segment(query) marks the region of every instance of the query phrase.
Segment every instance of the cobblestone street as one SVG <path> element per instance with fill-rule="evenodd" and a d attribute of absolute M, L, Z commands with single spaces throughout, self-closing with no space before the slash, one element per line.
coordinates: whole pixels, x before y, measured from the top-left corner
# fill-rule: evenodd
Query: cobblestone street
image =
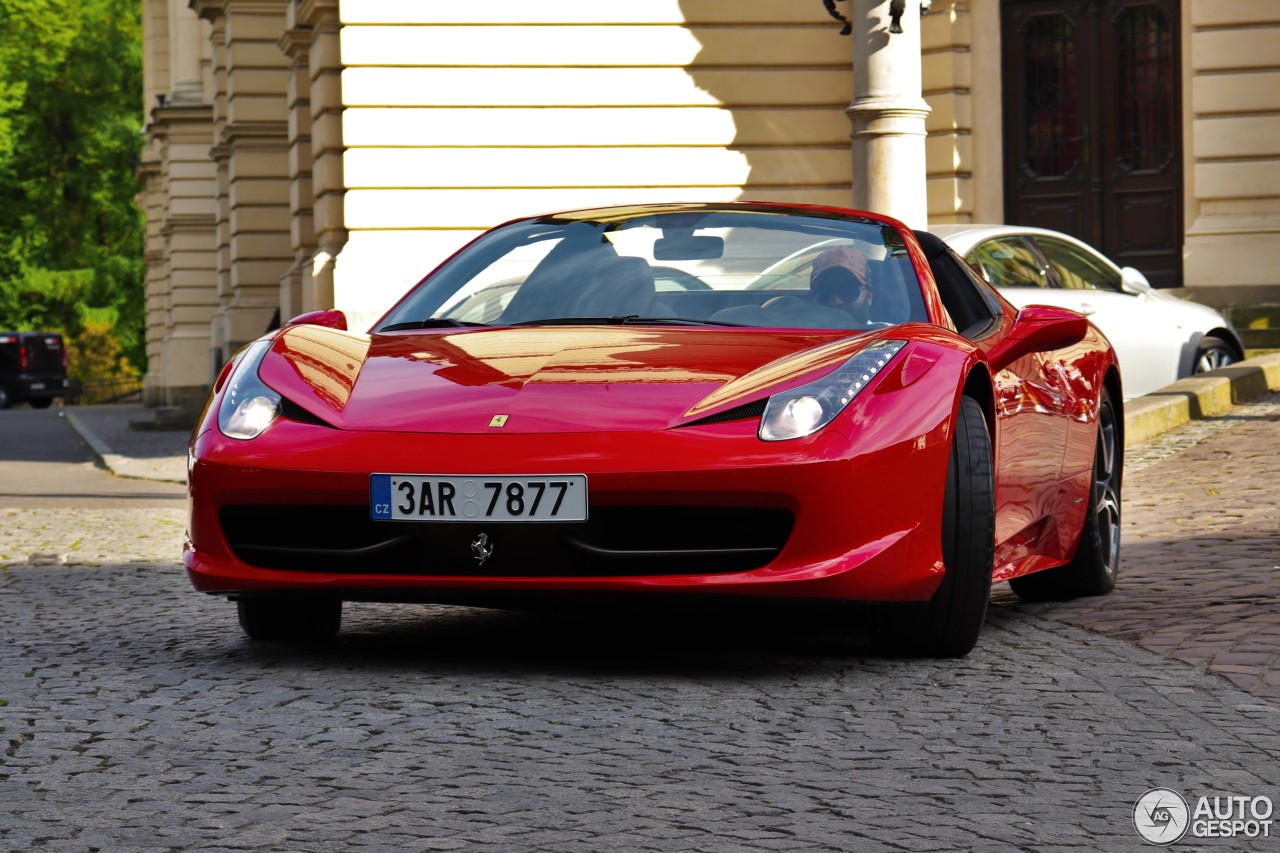
<path fill-rule="evenodd" d="M 1188 425 L 1131 453 L 1127 464 L 1124 495 L 1125 521 L 1120 582 L 1112 595 L 1053 605 L 1016 605 L 1025 610 L 1130 641 L 1157 653 L 1218 674 L 1257 695 L 1280 702 L 1280 455 L 1275 450 L 1280 431 L 1280 394 L 1235 409 L 1228 415 Z M 1017 600 L 1008 594 L 996 600 L 1012 603 Z"/>
<path fill-rule="evenodd" d="M 240 635 L 231 604 L 192 593 L 177 560 L 183 509 L 0 508 L 0 850 L 285 850 L 1137 850 L 1143 846 L 1131 823 L 1134 801 L 1152 787 L 1170 787 L 1188 796 L 1263 795 L 1280 802 L 1280 704 L 1276 700 L 1280 480 L 1272 449 L 1280 407 L 1274 396 L 1130 451 L 1121 583 L 1113 595 L 1051 606 L 1020 604 L 1002 587 L 979 647 L 961 662 L 875 656 L 856 626 L 802 615 L 605 613 L 569 617 L 436 607 L 349 605 L 339 639 L 322 646 L 251 645 Z M 1280 850 L 1280 838 L 1181 841 L 1176 849 Z"/>

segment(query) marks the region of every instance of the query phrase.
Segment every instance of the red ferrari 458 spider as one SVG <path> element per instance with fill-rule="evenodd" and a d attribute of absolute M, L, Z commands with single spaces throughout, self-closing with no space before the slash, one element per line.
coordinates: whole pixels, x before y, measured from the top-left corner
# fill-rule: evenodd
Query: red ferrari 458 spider
<path fill-rule="evenodd" d="M 1009 580 L 1018 595 L 1037 598 L 1106 593 L 1114 586 L 1119 555 L 1123 393 L 1112 348 L 1084 316 L 1053 306 L 1012 307 L 937 238 L 873 213 L 807 206 L 728 203 L 651 205 L 572 211 L 514 221 L 488 231 L 429 274 L 366 333 L 348 331 L 340 311 L 306 314 L 244 348 L 222 371 L 190 447 L 190 524 L 183 558 L 194 588 L 236 601 L 242 628 L 254 639 L 316 638 L 337 632 L 344 600 L 506 605 L 551 595 L 726 596 L 892 603 L 876 634 L 910 653 L 960 657 L 972 649 L 984 621 L 992 580 Z M 688 285 L 656 287 L 654 268 Z M 782 264 L 813 246 L 811 262 Z"/>

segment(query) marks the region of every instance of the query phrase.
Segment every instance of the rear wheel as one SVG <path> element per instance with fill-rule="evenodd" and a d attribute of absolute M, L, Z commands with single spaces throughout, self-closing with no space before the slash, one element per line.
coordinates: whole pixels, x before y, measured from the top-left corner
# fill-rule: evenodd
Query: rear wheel
<path fill-rule="evenodd" d="M 991 439 L 981 407 L 973 398 L 962 397 L 957 416 L 947 474 L 942 523 L 942 552 L 945 569 L 943 581 L 929 602 L 892 609 L 886 613 L 880 640 L 893 646 L 885 650 L 940 657 L 963 657 L 974 647 L 985 620 L 992 578 L 994 550 L 994 490 Z"/>
<path fill-rule="evenodd" d="M 0 386 L 0 410 L 9 408 L 11 404 L 11 398 L 9 392 L 2 386 Z"/>
<path fill-rule="evenodd" d="M 1231 364 L 1236 361 L 1236 355 L 1233 349 L 1222 339 L 1212 336 L 1206 336 L 1201 339 L 1198 347 L 1193 372 L 1198 374 Z"/>
<path fill-rule="evenodd" d="M 334 599 L 242 599 L 237 602 L 238 619 L 242 629 L 249 638 L 262 641 L 308 640 L 319 640 L 331 637 L 340 629 L 342 601 Z"/>
<path fill-rule="evenodd" d="M 1088 509 L 1075 555 L 1068 565 L 1011 579 L 1010 587 L 1019 597 L 1029 600 L 1050 600 L 1108 594 L 1114 587 L 1117 579 L 1120 555 L 1122 452 L 1117 414 L 1105 388 L 1100 400 L 1097 434 Z"/>

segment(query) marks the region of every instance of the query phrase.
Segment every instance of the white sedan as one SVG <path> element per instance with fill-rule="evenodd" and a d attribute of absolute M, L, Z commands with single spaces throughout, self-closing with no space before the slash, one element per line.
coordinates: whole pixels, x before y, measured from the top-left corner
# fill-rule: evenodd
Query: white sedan
<path fill-rule="evenodd" d="M 1152 288 L 1141 272 L 1131 267 L 1120 268 L 1090 246 L 1064 233 L 1029 227 L 997 225 L 939 225 L 928 229 L 948 244 L 1015 305 L 1044 304 L 1067 307 L 1087 315 L 1110 340 L 1117 354 L 1126 398 L 1150 393 L 1186 376 L 1220 367 L 1243 358 L 1243 344 L 1229 322 L 1217 311 Z"/>

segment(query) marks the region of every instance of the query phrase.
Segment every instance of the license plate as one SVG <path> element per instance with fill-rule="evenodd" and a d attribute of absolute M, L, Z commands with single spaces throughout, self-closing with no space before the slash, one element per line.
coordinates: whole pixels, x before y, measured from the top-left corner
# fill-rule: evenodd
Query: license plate
<path fill-rule="evenodd" d="M 587 479 L 585 475 L 536 475 L 526 476 L 373 474 L 370 478 L 370 499 L 371 517 L 376 520 L 513 522 L 544 521 L 585 521 L 587 517 Z"/>
<path fill-rule="evenodd" d="M 45 387 L 45 383 L 41 382 L 34 382 L 30 384 L 30 390 L 43 390 Z"/>

